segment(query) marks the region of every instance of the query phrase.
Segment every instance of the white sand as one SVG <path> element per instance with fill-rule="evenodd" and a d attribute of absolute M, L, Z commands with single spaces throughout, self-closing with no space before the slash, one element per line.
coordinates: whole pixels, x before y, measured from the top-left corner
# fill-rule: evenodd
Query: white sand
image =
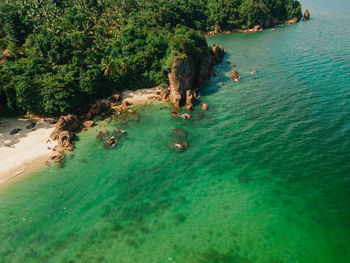
<path fill-rule="evenodd" d="M 51 148 L 54 146 L 47 143 L 47 142 L 51 133 L 54 129 L 54 125 L 42 119 L 36 118 L 23 117 L 21 118 L 4 118 L 0 119 L 0 184 L 2 184 L 10 179 L 31 169 L 39 164 L 43 165 L 53 151 L 47 147 Z M 16 135 L 10 135 L 11 130 L 18 128 L 22 129 Z M 32 129 L 25 128 L 34 121 L 37 125 Z"/>
<path fill-rule="evenodd" d="M 160 89 L 155 87 L 156 88 L 143 89 L 139 89 L 134 91 L 130 90 L 126 90 L 121 93 L 122 100 L 126 100 L 134 105 L 141 104 L 151 103 L 155 101 L 160 101 L 161 99 L 161 91 Z"/>

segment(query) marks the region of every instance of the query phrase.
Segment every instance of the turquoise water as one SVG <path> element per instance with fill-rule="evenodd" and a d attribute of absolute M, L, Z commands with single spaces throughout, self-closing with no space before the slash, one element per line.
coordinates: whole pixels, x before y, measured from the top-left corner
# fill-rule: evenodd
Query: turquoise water
<path fill-rule="evenodd" d="M 203 112 L 197 107 L 189 121 L 170 117 L 170 106 L 165 103 L 134 108 L 138 114 L 109 120 L 86 132 L 81 133 L 74 152 L 69 157 L 63 168 L 52 166 L 0 190 L 0 262 L 328 262 L 350 262 L 350 26 L 350 4 L 346 1 L 319 1 L 303 1 L 303 7 L 310 9 L 312 19 L 306 22 L 278 27 L 274 32 L 268 30 L 255 34 L 237 34 L 223 35 L 208 39 L 209 43 L 219 43 L 228 50 L 227 59 L 236 64 L 243 81 L 238 85 L 230 79 L 230 65 L 223 63 L 215 69 L 217 73 L 204 88 L 200 100 L 209 104 L 209 111 Z M 105 150 L 102 142 L 95 139 L 98 131 L 108 129 L 111 133 L 116 127 L 128 131 L 115 149 Z M 175 152 L 168 144 L 188 142 L 189 146 L 184 152 Z M 250 75 L 251 70 L 257 70 L 258 75 Z"/>

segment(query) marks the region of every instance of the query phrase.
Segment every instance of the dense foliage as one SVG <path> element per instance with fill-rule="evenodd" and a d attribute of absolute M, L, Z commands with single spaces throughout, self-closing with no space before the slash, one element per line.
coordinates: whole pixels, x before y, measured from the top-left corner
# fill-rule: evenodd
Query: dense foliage
<path fill-rule="evenodd" d="M 44 0 L 0 0 L 0 113 L 32 113 L 48 115 L 57 115 L 75 110 L 80 106 L 107 95 L 114 90 L 126 88 L 134 89 L 159 85 L 164 86 L 168 84 L 167 74 L 171 68 L 174 56 L 184 54 L 191 56 L 199 63 L 205 52 L 208 52 L 207 44 L 201 32 L 211 30 L 218 24 L 222 29 L 247 28 L 260 24 L 264 25 L 267 21 L 291 19 L 301 13 L 300 2 L 293 0 Z"/>

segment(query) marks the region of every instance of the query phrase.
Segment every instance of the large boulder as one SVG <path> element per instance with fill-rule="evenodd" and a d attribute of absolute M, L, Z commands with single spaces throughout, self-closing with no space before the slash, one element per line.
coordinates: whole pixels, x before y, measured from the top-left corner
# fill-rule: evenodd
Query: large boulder
<path fill-rule="evenodd" d="M 65 116 L 61 116 L 55 126 L 55 130 L 51 133 L 50 138 L 53 140 L 57 140 L 58 144 L 63 147 L 66 148 L 72 148 L 72 144 L 74 140 L 75 136 L 75 132 L 79 130 L 81 123 L 77 116 L 73 114 L 69 114 Z"/>
<path fill-rule="evenodd" d="M 107 108 L 105 103 L 103 101 L 99 100 L 94 104 L 92 105 L 89 111 L 86 115 L 86 120 L 92 120 L 94 117 L 99 115 L 103 113 L 106 109 Z"/>
<path fill-rule="evenodd" d="M 218 45 L 214 45 L 212 48 L 213 53 L 215 62 L 216 64 L 221 63 L 223 58 L 226 53 L 225 49 L 222 46 Z"/>

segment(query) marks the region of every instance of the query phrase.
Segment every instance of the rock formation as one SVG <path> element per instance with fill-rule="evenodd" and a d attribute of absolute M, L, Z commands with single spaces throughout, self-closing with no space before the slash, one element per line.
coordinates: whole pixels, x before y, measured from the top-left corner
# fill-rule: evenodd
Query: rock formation
<path fill-rule="evenodd" d="M 173 104 L 176 111 L 182 106 L 186 104 L 186 109 L 189 110 L 193 107 L 194 102 L 197 97 L 197 93 L 201 85 L 203 85 L 206 80 L 208 80 L 212 73 L 213 66 L 221 62 L 226 52 L 222 46 L 214 45 L 211 50 L 206 57 L 203 58 L 201 64 L 198 66 L 192 58 L 185 55 L 181 56 L 175 57 L 171 72 L 168 75 L 170 84 L 169 87 L 169 93 L 168 100 Z"/>
<path fill-rule="evenodd" d="M 94 121 L 90 120 L 88 121 L 86 121 L 82 124 L 87 128 L 89 128 L 94 126 Z"/>
<path fill-rule="evenodd" d="M 116 138 L 113 136 L 111 137 L 106 141 L 105 146 L 107 148 L 112 148 L 116 146 L 117 142 Z"/>
<path fill-rule="evenodd" d="M 55 129 L 51 134 L 50 137 L 53 140 L 57 140 L 59 146 L 69 149 L 73 149 L 73 142 L 75 138 L 75 134 L 74 133 L 80 129 L 81 123 L 77 116 L 72 114 L 68 114 L 68 115 L 60 117 L 60 118 L 56 124 Z"/>
<path fill-rule="evenodd" d="M 310 19 L 310 14 L 308 10 L 305 10 L 304 12 L 304 16 L 303 21 L 306 21 Z"/>
<path fill-rule="evenodd" d="M 99 100 L 94 104 L 92 105 L 89 111 L 86 115 L 86 120 L 92 120 L 94 117 L 99 115 L 103 113 L 106 109 L 107 108 L 105 103 L 103 101 Z"/>

